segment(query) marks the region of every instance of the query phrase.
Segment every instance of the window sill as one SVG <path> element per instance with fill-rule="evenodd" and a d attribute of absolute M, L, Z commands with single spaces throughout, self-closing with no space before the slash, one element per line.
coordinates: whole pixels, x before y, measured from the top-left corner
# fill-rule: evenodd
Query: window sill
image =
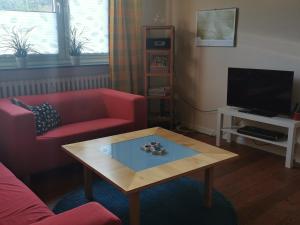
<path fill-rule="evenodd" d="M 69 77 L 88 76 L 92 76 L 101 74 L 105 74 L 105 75 L 109 74 L 109 67 L 107 63 L 99 64 L 83 64 L 78 66 L 66 65 L 37 66 L 35 67 L 20 68 L 0 69 L 0 83 L 5 81 L 18 80 L 29 80 L 57 78 Z M 1 88 L 0 91 L 1 93 Z"/>
<path fill-rule="evenodd" d="M 70 67 L 72 66 L 70 60 L 70 58 L 61 58 L 57 55 L 29 55 L 27 59 L 27 67 L 25 68 L 18 68 L 16 64 L 16 60 L 15 57 L 9 56 L 4 57 L 0 57 L 1 60 L 0 65 L 0 70 L 19 70 L 41 68 L 53 68 Z M 80 66 L 106 65 L 108 65 L 108 55 L 83 55 L 80 59 Z"/>
<path fill-rule="evenodd" d="M 0 67 L 0 71 L 4 71 L 21 70 L 29 70 L 40 69 L 65 68 L 78 68 L 94 66 L 108 65 L 108 62 L 100 62 L 102 63 L 96 62 L 98 63 L 95 62 L 91 63 L 81 63 L 80 65 L 76 66 L 72 65 L 69 63 L 62 64 L 58 64 L 48 65 L 50 64 L 42 65 L 27 65 L 27 67 L 23 68 L 18 68 L 15 66 L 6 66 L 8 67 L 2 66 Z"/>

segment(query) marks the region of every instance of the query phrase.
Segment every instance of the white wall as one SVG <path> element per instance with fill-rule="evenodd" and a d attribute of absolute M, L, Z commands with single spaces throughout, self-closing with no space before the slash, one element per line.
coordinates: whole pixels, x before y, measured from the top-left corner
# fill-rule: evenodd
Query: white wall
<path fill-rule="evenodd" d="M 143 19 L 142 24 L 145 25 L 164 25 L 168 22 L 167 19 L 167 1 L 169 0 L 144 0 L 142 1 L 143 5 L 143 13 L 142 17 Z"/>
<path fill-rule="evenodd" d="M 167 9 L 171 9 L 171 15 L 172 21 L 176 28 L 177 35 L 176 66 L 176 80 L 178 96 L 198 108 L 205 110 L 215 109 L 226 105 L 227 81 L 227 67 L 242 67 L 287 70 L 295 70 L 294 101 L 300 102 L 300 27 L 299 23 L 300 19 L 300 0 L 288 0 L 284 1 L 276 0 L 187 0 L 173 0 Z M 197 10 L 221 8 L 226 8 L 230 7 L 239 7 L 239 15 L 237 37 L 237 48 L 215 47 L 195 47 L 194 41 L 196 26 L 195 16 Z M 201 113 L 181 101 L 177 101 L 177 111 L 180 121 L 189 126 L 195 129 L 209 133 L 213 133 L 216 126 L 216 113 Z"/>

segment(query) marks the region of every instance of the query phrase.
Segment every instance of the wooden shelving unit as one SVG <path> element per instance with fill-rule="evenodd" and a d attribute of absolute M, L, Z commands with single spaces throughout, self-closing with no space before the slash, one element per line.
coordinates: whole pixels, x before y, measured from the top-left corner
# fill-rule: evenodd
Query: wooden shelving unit
<path fill-rule="evenodd" d="M 174 118 L 173 85 L 174 69 L 174 44 L 175 30 L 174 26 L 144 26 L 144 41 L 143 45 L 144 59 L 144 94 L 148 101 L 149 116 L 149 126 L 167 126 L 172 129 Z M 159 93 L 156 96 L 155 93 Z"/>

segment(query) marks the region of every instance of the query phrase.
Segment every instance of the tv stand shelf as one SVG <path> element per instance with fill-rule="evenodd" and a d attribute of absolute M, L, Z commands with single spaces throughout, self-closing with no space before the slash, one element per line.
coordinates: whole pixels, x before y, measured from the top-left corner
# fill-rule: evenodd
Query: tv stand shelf
<path fill-rule="evenodd" d="M 279 146 L 284 147 L 286 148 L 287 146 L 287 142 L 286 140 L 282 141 L 272 141 L 256 137 L 252 136 L 239 133 L 238 133 L 236 128 L 223 128 L 222 131 L 224 133 L 228 133 L 234 135 L 236 135 L 252 139 L 259 141 L 265 142 L 271 144 Z"/>
<path fill-rule="evenodd" d="M 216 141 L 216 145 L 219 146 L 223 132 L 229 134 L 227 141 L 231 143 L 232 135 L 235 135 L 248 138 L 279 146 L 286 148 L 286 155 L 285 166 L 288 168 L 292 168 L 294 159 L 294 151 L 296 140 L 296 136 L 297 130 L 300 126 L 300 121 L 296 121 L 289 118 L 279 117 L 268 117 L 246 113 L 239 111 L 239 108 L 231 107 L 224 107 L 218 109 L 217 130 Z M 238 118 L 245 119 L 262 123 L 267 124 L 275 125 L 276 126 L 283 127 L 288 129 L 288 137 L 286 141 L 272 141 L 239 133 L 238 133 L 236 128 L 232 127 L 234 118 Z M 223 126 L 224 116 L 226 116 L 229 118 L 230 126 L 233 128 L 224 128 Z"/>

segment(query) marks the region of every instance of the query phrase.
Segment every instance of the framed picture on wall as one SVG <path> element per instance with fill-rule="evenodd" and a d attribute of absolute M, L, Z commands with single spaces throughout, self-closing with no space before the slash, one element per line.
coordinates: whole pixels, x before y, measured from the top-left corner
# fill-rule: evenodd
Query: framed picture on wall
<path fill-rule="evenodd" d="M 236 46 L 236 40 L 237 20 L 238 8 L 230 8 L 226 9 L 222 9 L 204 10 L 198 11 L 196 16 L 197 22 L 196 42 L 196 46 L 223 46 L 232 47 Z"/>

